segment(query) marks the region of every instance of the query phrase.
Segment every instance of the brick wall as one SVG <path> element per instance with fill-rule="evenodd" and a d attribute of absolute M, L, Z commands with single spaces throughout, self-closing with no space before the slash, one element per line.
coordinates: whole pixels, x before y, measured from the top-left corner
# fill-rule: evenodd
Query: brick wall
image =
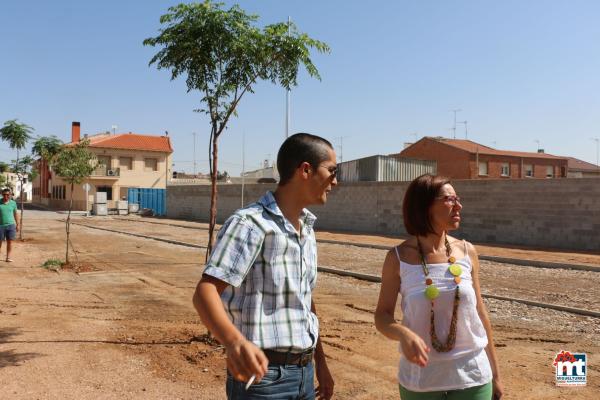
<path fill-rule="evenodd" d="M 435 140 L 420 140 L 402 151 L 398 156 L 427 160 L 432 160 L 437 162 L 437 173 L 453 179 L 467 179 L 473 175 L 473 167 L 469 165 L 469 153 Z"/>
<path fill-rule="evenodd" d="M 461 180 L 455 181 L 454 186 L 463 203 L 462 224 L 456 236 L 476 242 L 514 244 L 580 250 L 600 250 L 600 178 L 577 179 Z M 374 233 L 392 235 L 404 235 L 401 204 L 408 182 L 357 182 L 338 185 L 330 195 L 328 204 L 310 208 L 318 216 L 317 229 Z M 167 213 L 170 218 L 193 219 L 207 221 L 210 201 L 210 186 L 195 186 L 169 187 L 167 191 Z M 223 222 L 241 203 L 241 185 L 219 185 L 218 222 Z M 267 190 L 274 189 L 276 185 L 258 184 L 245 186 L 246 204 L 258 198 Z"/>
<path fill-rule="evenodd" d="M 395 156 L 407 157 L 426 160 L 432 160 L 437 162 L 437 173 L 453 179 L 485 179 L 492 178 L 509 179 L 501 175 L 501 168 L 503 163 L 508 163 L 510 170 L 510 178 L 518 178 L 525 177 L 525 172 L 521 170 L 523 165 L 529 164 L 533 166 L 534 178 L 547 179 L 547 166 L 552 166 L 554 178 L 562 177 L 562 169 L 567 170 L 568 159 L 557 159 L 538 157 L 523 157 L 510 155 L 474 154 L 437 140 L 425 138 L 405 149 Z M 488 168 L 487 176 L 479 176 L 479 162 L 487 162 Z"/>

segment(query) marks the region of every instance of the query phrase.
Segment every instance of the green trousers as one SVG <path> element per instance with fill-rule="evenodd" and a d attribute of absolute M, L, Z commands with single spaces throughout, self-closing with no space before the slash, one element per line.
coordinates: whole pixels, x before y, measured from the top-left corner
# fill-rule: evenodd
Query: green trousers
<path fill-rule="evenodd" d="M 399 386 L 401 400 L 491 400 L 493 388 L 491 381 L 490 383 L 465 389 L 444 391 L 424 392 L 415 392 L 408 390 L 400 385 Z"/>

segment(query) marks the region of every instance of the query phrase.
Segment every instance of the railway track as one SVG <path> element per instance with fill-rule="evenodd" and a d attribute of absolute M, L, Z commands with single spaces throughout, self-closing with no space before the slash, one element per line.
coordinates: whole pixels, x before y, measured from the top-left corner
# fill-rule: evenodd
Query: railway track
<path fill-rule="evenodd" d="M 482 293 L 482 297 L 504 301 L 515 302 L 541 308 L 550 309 L 589 317 L 600 318 L 600 311 L 590 310 L 581 308 L 569 307 L 556 304 L 546 303 L 525 299 L 495 295 L 488 293 Z M 78 222 L 72 222 L 73 225 L 81 226 L 86 228 L 127 235 L 149 240 L 153 240 L 181 246 L 189 247 L 193 248 L 206 249 L 206 246 L 169 239 L 167 239 L 112 229 L 89 225 Z M 318 271 L 344 277 L 349 277 L 360 280 L 377 283 L 381 283 L 381 279 L 378 275 L 367 274 L 344 270 L 323 266 L 318 268 Z M 352 242 L 347 245 L 354 245 Z"/>

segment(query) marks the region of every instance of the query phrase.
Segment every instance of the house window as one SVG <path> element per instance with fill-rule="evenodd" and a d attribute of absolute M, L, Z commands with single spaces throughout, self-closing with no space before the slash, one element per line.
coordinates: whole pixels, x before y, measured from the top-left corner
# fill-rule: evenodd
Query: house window
<path fill-rule="evenodd" d="M 153 158 L 145 158 L 144 161 L 144 171 L 147 172 L 157 171 L 157 159 Z"/>
<path fill-rule="evenodd" d="M 486 162 L 479 162 L 479 175 L 482 176 L 487 176 L 488 174 L 488 163 Z"/>
<path fill-rule="evenodd" d="M 501 166 L 501 176 L 506 177 L 510 176 L 510 167 L 509 163 L 502 163 Z"/>
<path fill-rule="evenodd" d="M 130 170 L 134 169 L 131 167 L 133 166 L 132 161 L 132 157 L 119 157 L 119 165 L 121 170 Z"/>
<path fill-rule="evenodd" d="M 547 166 L 546 169 L 546 177 L 549 178 L 553 178 L 554 176 L 554 167 L 552 166 Z"/>
<path fill-rule="evenodd" d="M 107 174 L 107 170 L 111 169 L 111 157 L 109 156 L 97 156 L 98 163 L 93 175 L 104 176 Z"/>
<path fill-rule="evenodd" d="M 533 177 L 533 165 L 531 164 L 525 164 L 524 166 L 524 170 L 525 174 L 523 174 L 527 177 Z"/>
<path fill-rule="evenodd" d="M 62 185 L 64 186 L 53 186 L 52 189 L 52 197 L 53 199 L 64 200 L 66 197 L 66 186 Z"/>
<path fill-rule="evenodd" d="M 96 191 L 99 192 L 106 192 L 106 196 L 107 200 L 113 200 L 112 197 L 112 186 L 98 186 Z"/>

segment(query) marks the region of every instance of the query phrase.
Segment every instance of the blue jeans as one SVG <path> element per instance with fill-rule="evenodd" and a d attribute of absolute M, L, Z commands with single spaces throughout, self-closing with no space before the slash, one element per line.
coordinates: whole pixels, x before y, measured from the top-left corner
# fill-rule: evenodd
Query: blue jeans
<path fill-rule="evenodd" d="M 227 397 L 230 400 L 261 400 L 265 399 L 300 400 L 311 400 L 315 399 L 314 377 L 314 368 L 312 362 L 304 367 L 296 365 L 269 364 L 267 372 L 260 382 L 252 384 L 247 392 L 245 389 L 245 382 L 236 381 L 228 372 L 226 385 Z"/>
<path fill-rule="evenodd" d="M 9 225 L 4 225 L 0 226 L 0 241 L 7 240 L 15 240 L 16 238 L 16 224 L 13 224 Z"/>

